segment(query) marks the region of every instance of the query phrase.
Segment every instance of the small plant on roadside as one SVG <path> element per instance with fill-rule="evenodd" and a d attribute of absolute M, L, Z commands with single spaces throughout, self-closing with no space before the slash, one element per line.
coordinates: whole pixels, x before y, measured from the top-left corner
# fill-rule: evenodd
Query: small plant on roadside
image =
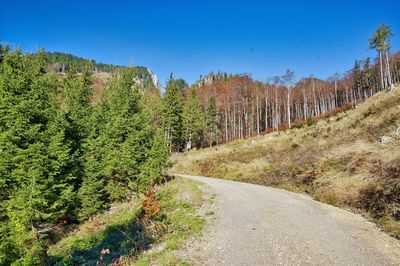
<path fill-rule="evenodd" d="M 144 195 L 146 196 L 145 200 L 143 200 L 142 204 L 144 212 L 144 218 L 145 220 L 149 220 L 157 217 L 161 212 L 161 205 L 158 200 L 157 201 L 156 195 L 152 190 L 148 190 Z"/>

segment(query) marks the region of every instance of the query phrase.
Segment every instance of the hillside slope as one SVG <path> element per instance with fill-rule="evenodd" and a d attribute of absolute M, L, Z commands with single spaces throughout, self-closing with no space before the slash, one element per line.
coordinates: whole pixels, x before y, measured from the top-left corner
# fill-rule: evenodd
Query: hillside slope
<path fill-rule="evenodd" d="M 244 140 L 217 147 L 173 155 L 174 164 L 170 172 L 216 177 L 284 188 L 295 191 L 308 193 L 318 200 L 368 215 L 395 237 L 400 238 L 400 141 L 395 132 L 400 125 L 400 89 L 398 88 L 392 92 L 380 92 L 352 110 L 346 111 L 316 123 L 300 126 L 289 131 L 272 133 L 261 137 Z"/>

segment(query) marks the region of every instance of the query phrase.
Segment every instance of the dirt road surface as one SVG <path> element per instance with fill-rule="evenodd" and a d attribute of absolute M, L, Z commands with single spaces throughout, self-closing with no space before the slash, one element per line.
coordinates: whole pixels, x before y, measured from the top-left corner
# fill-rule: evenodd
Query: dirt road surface
<path fill-rule="evenodd" d="M 187 178 L 191 178 L 204 183 L 202 189 L 209 193 L 215 194 L 215 202 L 211 207 L 210 213 L 214 213 L 213 218 L 206 226 L 203 236 L 189 244 L 185 256 L 198 265 L 400 265 L 400 248 L 399 241 L 378 230 L 375 224 L 369 222 L 361 216 L 335 207 L 314 201 L 308 196 L 268 187 L 232 181 L 203 177 L 184 175 L 178 175 Z"/>

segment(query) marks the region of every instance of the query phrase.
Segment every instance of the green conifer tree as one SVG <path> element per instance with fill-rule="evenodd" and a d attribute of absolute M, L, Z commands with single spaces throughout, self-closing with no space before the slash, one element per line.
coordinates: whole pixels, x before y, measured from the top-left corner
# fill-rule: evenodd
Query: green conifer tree
<path fill-rule="evenodd" d="M 200 139 L 204 125 L 204 115 L 202 111 L 200 103 L 195 88 L 190 88 L 183 110 L 183 123 L 184 137 L 187 150 L 190 150 L 194 145 L 197 146 L 199 145 Z"/>
<path fill-rule="evenodd" d="M 182 105 L 183 97 L 183 89 L 188 86 L 185 81 L 181 79 L 175 80 L 171 74 L 166 86 L 165 93 L 162 100 L 163 102 L 163 113 L 164 125 L 169 148 L 170 151 L 178 151 L 182 149 L 183 143 L 183 129 L 182 125 L 183 119 L 182 120 L 183 104 Z"/>
<path fill-rule="evenodd" d="M 68 160 L 69 148 L 65 138 L 65 129 L 67 124 L 61 111 L 55 101 L 55 93 L 57 89 L 57 80 L 51 75 L 45 73 L 46 63 L 41 55 L 24 55 L 19 50 L 6 54 L 1 65 L 0 88 L 0 150 L 2 155 L 0 159 L 0 169 L 1 225 L 1 250 L 12 254 L 0 254 L 0 258 L 10 258 L 17 259 L 19 264 L 42 264 L 42 249 L 40 229 L 45 226 L 61 219 L 68 219 L 74 206 L 74 192 L 70 183 L 72 178 L 66 168 Z M 17 250 L 9 250 L 4 247 L 3 243 L 7 246 L 13 246 Z"/>
<path fill-rule="evenodd" d="M 169 152 L 167 143 L 164 137 L 164 134 L 162 130 L 158 129 L 152 140 L 152 144 L 151 148 L 148 153 L 148 157 L 142 168 L 140 182 L 138 182 L 138 190 L 143 191 L 147 190 L 155 184 L 161 181 L 163 177 L 162 170 L 166 167 L 168 160 L 169 156 Z"/>
<path fill-rule="evenodd" d="M 207 105 L 205 111 L 205 132 L 207 139 L 209 145 L 211 146 L 218 143 L 218 129 L 219 125 L 218 115 L 216 107 L 216 100 L 214 96 L 213 96 L 208 100 Z"/>
<path fill-rule="evenodd" d="M 93 94 L 92 89 L 93 78 L 92 77 L 92 66 L 88 63 L 80 75 L 77 74 L 74 68 L 72 68 L 67 72 L 67 76 L 63 81 L 63 89 L 61 94 L 63 99 L 62 105 L 67 119 L 69 123 L 67 134 L 68 141 L 71 143 L 70 158 L 70 173 L 75 177 L 74 184 L 75 191 L 79 188 L 82 182 L 82 175 L 84 171 L 84 155 L 85 151 L 83 146 L 88 137 L 91 125 L 92 106 L 91 103 Z"/>

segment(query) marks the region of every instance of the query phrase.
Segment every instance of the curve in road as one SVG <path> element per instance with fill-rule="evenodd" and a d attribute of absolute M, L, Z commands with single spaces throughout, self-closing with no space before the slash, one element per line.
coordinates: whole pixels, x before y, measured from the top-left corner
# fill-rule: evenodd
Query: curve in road
<path fill-rule="evenodd" d="M 274 188 L 238 182 L 204 177 L 184 175 L 177 176 L 194 179 L 206 185 L 204 189 L 216 195 L 216 202 L 214 206 L 215 219 L 209 223 L 201 240 L 193 243 L 187 254 L 197 263 L 203 265 L 400 265 L 400 248 L 399 241 L 378 230 L 376 226 L 360 216 L 341 209 L 314 201 L 308 196 Z"/>

